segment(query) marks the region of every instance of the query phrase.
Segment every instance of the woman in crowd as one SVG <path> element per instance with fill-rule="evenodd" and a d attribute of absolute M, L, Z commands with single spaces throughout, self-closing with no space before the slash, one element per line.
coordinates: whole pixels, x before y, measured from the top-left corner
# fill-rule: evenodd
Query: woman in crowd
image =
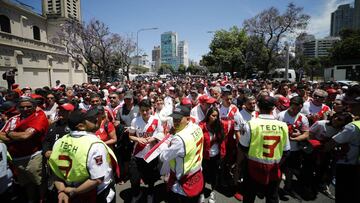
<path fill-rule="evenodd" d="M 211 191 L 210 195 L 209 202 L 215 202 L 215 190 L 217 186 L 218 182 L 218 175 L 220 172 L 220 164 L 222 159 L 225 155 L 226 149 L 224 139 L 224 132 L 219 116 L 219 110 L 215 107 L 210 107 L 207 112 L 204 120 L 199 123 L 199 125 L 203 132 L 204 137 L 203 160 L 202 167 L 203 165 L 203 172 L 206 182 L 210 183 L 211 187 Z M 201 194 L 199 202 L 205 202 L 204 194 Z M 205 189 L 205 182 L 204 184 Z"/>

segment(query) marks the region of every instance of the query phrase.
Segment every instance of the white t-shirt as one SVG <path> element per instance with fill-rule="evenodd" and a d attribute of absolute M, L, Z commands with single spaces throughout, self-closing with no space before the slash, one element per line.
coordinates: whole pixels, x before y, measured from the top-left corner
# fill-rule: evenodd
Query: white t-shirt
<path fill-rule="evenodd" d="M 103 181 L 97 188 L 97 192 L 98 194 L 108 187 L 107 186 L 111 183 L 111 182 L 113 178 L 113 174 L 111 165 L 107 160 L 107 155 L 108 153 L 106 147 L 101 143 L 96 143 L 91 146 L 88 155 L 87 167 L 90 175 L 90 179 L 95 179 L 102 178 L 103 176 Z M 100 164 L 99 159 L 103 159 L 101 163 Z"/>
<path fill-rule="evenodd" d="M 116 120 L 121 120 L 125 122 L 125 126 L 128 127 L 130 127 L 131 123 L 134 118 L 138 116 L 139 108 L 138 106 L 133 106 L 128 114 L 123 114 L 123 108 L 125 108 L 125 106 L 123 106 L 123 107 L 119 109 L 116 116 Z"/>
<path fill-rule="evenodd" d="M 301 113 L 305 115 L 312 115 L 317 113 L 320 112 L 324 105 L 325 106 L 327 105 L 323 104 L 319 106 L 314 105 L 313 102 L 309 101 L 305 102 L 304 101 L 303 108 L 301 109 Z"/>
<path fill-rule="evenodd" d="M 257 113 L 258 112 L 254 111 L 250 113 L 247 110 L 243 109 L 240 112 L 240 128 L 242 131 L 246 123 L 252 119 L 256 118 L 257 117 Z"/>
<path fill-rule="evenodd" d="M 163 133 L 163 129 L 161 121 L 154 116 L 150 116 L 149 120 L 146 123 L 143 119 L 142 116 L 138 116 L 132 120 L 130 129 L 129 130 L 130 133 L 134 133 L 138 137 L 151 137 L 156 135 L 159 133 Z M 142 150 L 136 154 L 134 154 L 135 157 L 142 158 L 147 154 L 153 146 L 149 143 Z M 155 118 L 157 121 L 157 126 L 152 126 L 154 122 Z M 151 132 L 146 132 L 151 128 L 155 129 Z M 134 147 L 134 151 L 135 150 L 138 143 L 136 143 Z"/>
<path fill-rule="evenodd" d="M 301 126 L 299 126 L 299 130 L 302 132 L 310 130 L 309 129 L 309 124 L 308 120 L 306 116 L 300 113 L 294 117 L 290 116 L 291 115 L 287 112 L 289 111 L 287 110 L 279 113 L 278 118 L 279 121 L 283 121 L 284 122 L 288 125 L 292 125 L 296 122 L 300 115 L 301 117 Z M 291 151 L 299 151 L 300 149 L 297 141 L 294 141 L 290 140 Z"/>
<path fill-rule="evenodd" d="M 332 139 L 336 142 L 340 144 L 347 144 L 349 148 L 349 149 L 344 158 L 337 161 L 338 164 L 359 165 L 359 159 L 360 139 L 360 131 L 354 124 L 350 123 L 345 126 L 343 130 L 336 134 Z"/>
<path fill-rule="evenodd" d="M 220 153 L 219 146 L 219 144 L 217 143 L 213 143 L 215 144 L 211 145 L 210 149 L 209 154 L 210 157 L 214 157 Z M 210 143 L 215 137 L 215 135 L 213 133 L 209 132 L 210 138 Z"/>
<path fill-rule="evenodd" d="M 174 105 L 173 98 L 169 96 L 165 97 L 164 101 L 164 105 L 163 109 L 166 116 L 168 116 L 173 113 L 173 109 Z"/>
<path fill-rule="evenodd" d="M 194 118 L 195 119 L 195 123 L 198 124 L 204 119 L 205 119 L 205 116 L 201 108 L 200 104 L 196 105 L 193 109 L 192 107 L 190 114 L 191 118 Z"/>
<path fill-rule="evenodd" d="M 310 135 L 311 135 L 317 140 L 322 141 L 327 140 L 332 137 L 337 133 L 340 131 L 329 125 L 327 124 L 331 121 L 325 120 L 321 120 L 316 122 L 310 127 L 309 131 Z"/>
<path fill-rule="evenodd" d="M 250 127 L 248 123 L 246 123 L 246 125 L 244 127 L 244 134 L 240 137 L 240 141 L 239 141 L 241 145 L 245 147 L 249 147 L 250 146 L 251 136 Z M 260 114 L 258 118 L 273 120 L 275 120 L 275 118 L 271 115 Z M 290 148 L 289 138 L 287 138 L 287 140 L 284 146 L 284 147 L 283 151 L 287 151 L 291 149 Z"/>

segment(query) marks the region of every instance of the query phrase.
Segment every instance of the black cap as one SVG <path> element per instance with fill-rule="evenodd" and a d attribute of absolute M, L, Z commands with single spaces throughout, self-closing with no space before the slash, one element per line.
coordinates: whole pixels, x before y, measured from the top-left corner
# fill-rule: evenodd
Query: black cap
<path fill-rule="evenodd" d="M 259 108 L 263 107 L 264 108 L 269 108 L 274 107 L 276 103 L 276 99 L 274 97 L 268 96 L 261 96 L 258 101 Z"/>
<path fill-rule="evenodd" d="M 82 123 L 86 120 L 91 121 L 89 122 L 95 123 L 99 112 L 100 111 L 96 108 L 94 108 L 87 111 L 88 112 L 83 112 L 79 110 L 75 111 L 71 113 L 68 119 L 68 125 L 71 130 L 75 130 L 77 129 L 76 126 L 81 123 Z"/>
<path fill-rule="evenodd" d="M 178 106 L 174 109 L 172 114 L 169 116 L 175 119 L 180 119 L 185 116 L 186 118 L 186 116 L 190 116 L 190 108 L 188 106 L 180 105 Z"/>
<path fill-rule="evenodd" d="M 231 93 L 231 89 L 225 87 L 221 87 L 221 90 L 222 94 L 226 94 Z"/>
<path fill-rule="evenodd" d="M 15 103 L 11 101 L 7 101 L 3 103 L 0 107 L 0 112 L 2 113 L 15 111 L 16 109 L 16 103 Z"/>
<path fill-rule="evenodd" d="M 248 88 L 242 88 L 238 90 L 240 92 L 238 93 L 245 94 L 252 94 L 252 91 Z"/>

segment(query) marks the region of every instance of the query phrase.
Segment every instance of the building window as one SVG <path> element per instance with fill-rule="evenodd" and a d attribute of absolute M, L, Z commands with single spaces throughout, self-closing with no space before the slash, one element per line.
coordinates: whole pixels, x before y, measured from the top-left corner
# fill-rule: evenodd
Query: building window
<path fill-rule="evenodd" d="M 10 20 L 7 16 L 3 15 L 0 15 L 0 30 L 3 32 L 11 33 L 11 29 Z"/>
<path fill-rule="evenodd" d="M 33 36 L 35 40 L 40 40 L 40 31 L 39 27 L 35 26 L 33 26 Z"/>

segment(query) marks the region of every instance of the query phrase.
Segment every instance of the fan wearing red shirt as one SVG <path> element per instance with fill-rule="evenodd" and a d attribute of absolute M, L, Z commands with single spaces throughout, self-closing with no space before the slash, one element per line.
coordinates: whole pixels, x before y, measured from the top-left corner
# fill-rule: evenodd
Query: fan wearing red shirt
<path fill-rule="evenodd" d="M 97 137 L 103 141 L 106 144 L 111 147 L 115 144 L 117 140 L 115 128 L 113 123 L 107 120 L 106 113 L 105 115 L 105 110 L 103 106 L 99 106 L 95 107 L 97 108 L 99 113 L 98 116 L 98 120 L 100 127 L 95 133 Z"/>
<path fill-rule="evenodd" d="M 13 159 L 13 163 L 16 172 L 18 183 L 26 189 L 27 198 L 29 202 L 39 202 L 40 196 L 40 186 L 42 182 L 42 159 L 43 157 L 41 152 L 42 146 L 42 142 L 47 132 L 49 124 L 45 113 L 41 110 L 36 111 L 36 101 L 28 97 L 24 97 L 19 100 L 17 107 L 21 113 L 9 119 L 3 128 L 0 133 L 0 138 L 7 146 L 9 152 Z"/>

